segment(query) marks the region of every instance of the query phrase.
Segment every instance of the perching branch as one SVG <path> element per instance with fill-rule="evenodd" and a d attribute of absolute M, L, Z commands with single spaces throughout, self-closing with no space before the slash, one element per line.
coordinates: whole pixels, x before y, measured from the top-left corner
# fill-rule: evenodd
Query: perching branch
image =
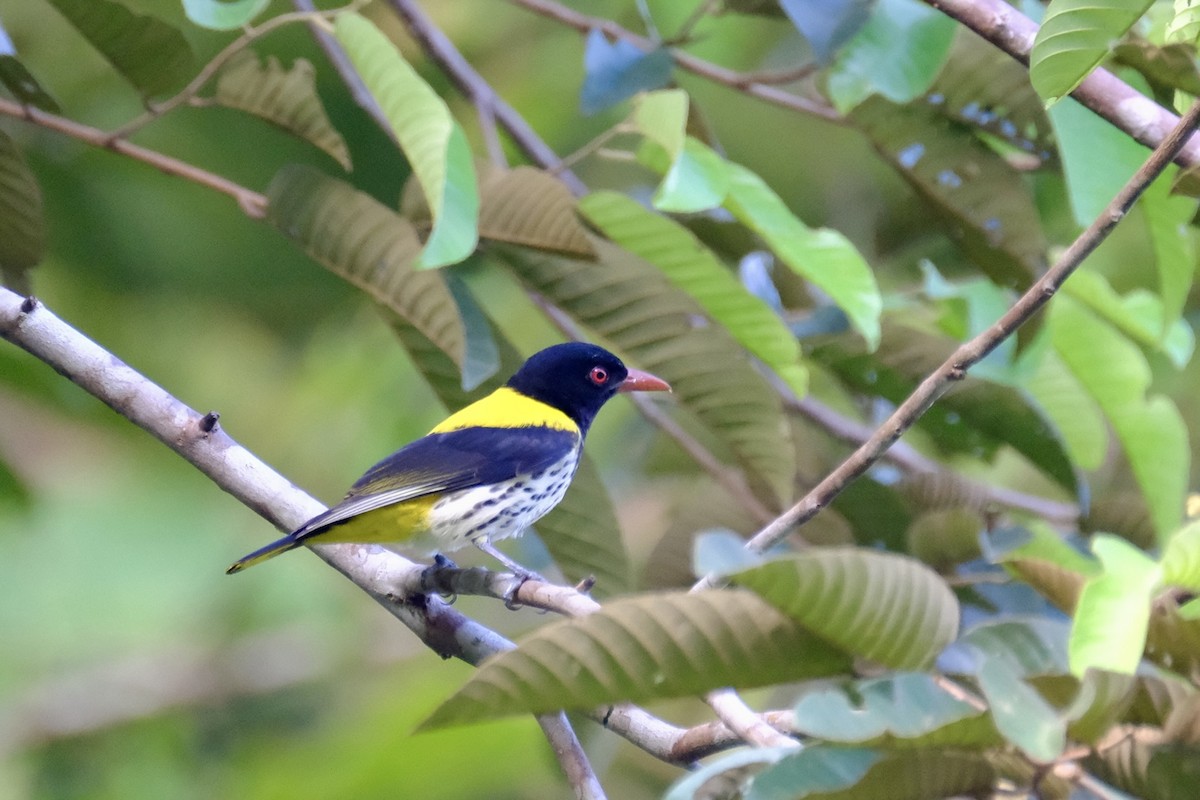
<path fill-rule="evenodd" d="M 1104 211 L 1072 244 L 1049 270 L 993 325 L 955 350 L 937 369 L 933 371 L 875 432 L 871 437 L 796 504 L 748 541 L 747 549 L 761 553 L 781 540 L 793 528 L 812 518 L 851 482 L 873 465 L 949 387 L 1043 307 L 1072 273 L 1125 216 L 1143 191 L 1166 167 L 1185 145 L 1200 119 L 1199 102 L 1194 105 L 1124 186 Z M 719 581 L 713 576 L 706 576 L 696 586 L 712 586 Z"/>

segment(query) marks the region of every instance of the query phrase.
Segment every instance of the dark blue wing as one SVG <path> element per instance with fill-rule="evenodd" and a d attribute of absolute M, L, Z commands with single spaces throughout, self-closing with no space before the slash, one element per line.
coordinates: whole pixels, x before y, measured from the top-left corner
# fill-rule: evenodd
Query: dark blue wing
<path fill-rule="evenodd" d="M 428 435 L 408 445 L 371 467 L 351 488 L 343 501 L 293 532 L 292 537 L 301 537 L 369 511 L 431 494 L 459 490 L 495 483 L 550 468 L 580 445 L 580 435 L 571 431 L 541 427 L 505 428 L 485 428 L 473 427 Z"/>

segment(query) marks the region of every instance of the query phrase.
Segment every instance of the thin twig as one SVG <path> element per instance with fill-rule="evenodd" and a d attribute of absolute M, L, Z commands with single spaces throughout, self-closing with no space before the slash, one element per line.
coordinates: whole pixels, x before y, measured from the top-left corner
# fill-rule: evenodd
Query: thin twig
<path fill-rule="evenodd" d="M 1170 162 L 1186 142 L 1200 118 L 1199 102 L 1192 106 L 1182 120 L 1120 191 L 1104 211 L 1072 244 L 1049 270 L 993 325 L 958 348 L 916 388 L 870 438 L 796 504 L 749 540 L 746 548 L 761 553 L 782 539 L 793 528 L 812 518 L 852 481 L 866 471 L 950 386 L 1043 307 L 1072 273 L 1124 217 L 1141 193 Z M 714 586 L 719 581 L 713 576 L 706 576 L 696 586 Z"/>
<path fill-rule="evenodd" d="M 490 108 L 497 122 L 509 135 L 517 146 L 534 162 L 548 169 L 553 169 L 559 162 L 559 157 L 528 124 L 523 117 L 504 101 L 467 61 L 449 39 L 428 17 L 415 0 L 386 0 L 405 24 L 411 34 L 423 48 L 439 65 L 445 73 L 476 106 Z M 586 187 L 571 171 L 559 169 L 558 176 L 576 196 L 587 193 Z"/>
<path fill-rule="evenodd" d="M 266 214 L 267 200 L 263 195 L 225 178 L 180 160 L 121 139 L 112 140 L 107 132 L 62 117 L 0 98 L 0 114 L 23 120 L 47 129 L 58 132 L 99 148 L 107 149 L 147 164 L 167 174 L 183 178 L 230 196 L 236 200 L 242 211 L 252 218 L 260 219 Z"/>
<path fill-rule="evenodd" d="M 752 77 L 699 58 L 677 48 L 672 47 L 669 51 L 675 63 L 681 68 L 708 80 L 734 88 L 748 95 L 776 105 L 840 124 L 846 124 L 845 118 L 827 103 L 783 91 L 774 86 L 756 81 Z M 661 45 L 657 42 L 628 30 L 612 20 L 585 15 L 551 0 L 509 0 L 514 4 L 584 33 L 597 29 L 611 38 L 627 41 L 648 52 Z"/>
<path fill-rule="evenodd" d="M 1177 124 L 1180 119 L 1105 69 L 1099 68 L 1092 71 L 1070 95 L 1076 100 L 1142 144 L 1152 148 L 1157 147 Z M 927 4 L 959 22 L 1028 67 L 1032 47 L 1038 28 L 1036 23 L 1003 0 L 925 0 Z M 1182 167 L 1200 166 L 1200 136 L 1195 136 L 1185 143 L 1174 158 Z"/>
<path fill-rule="evenodd" d="M 167 100 L 149 105 L 146 111 L 108 134 L 110 140 L 126 138 L 151 122 L 192 99 L 228 61 L 258 39 L 284 26 L 303 21 L 318 24 L 342 10 L 319 12 L 314 10 L 283 14 L 273 17 L 256 27 L 250 27 L 240 36 L 225 47 L 210 60 L 185 87 Z"/>

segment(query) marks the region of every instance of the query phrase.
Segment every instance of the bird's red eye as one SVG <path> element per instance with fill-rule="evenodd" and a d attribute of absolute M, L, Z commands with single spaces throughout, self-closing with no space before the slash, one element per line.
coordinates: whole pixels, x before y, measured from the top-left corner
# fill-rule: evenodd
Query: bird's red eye
<path fill-rule="evenodd" d="M 609 379 L 609 374 L 607 370 L 599 366 L 597 366 L 592 368 L 589 374 L 589 378 L 595 385 L 600 386 L 604 385 Z"/>

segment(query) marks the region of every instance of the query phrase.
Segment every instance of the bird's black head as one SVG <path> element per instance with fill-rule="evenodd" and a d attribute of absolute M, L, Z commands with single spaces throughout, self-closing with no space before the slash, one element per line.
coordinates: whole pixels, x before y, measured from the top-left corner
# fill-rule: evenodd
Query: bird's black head
<path fill-rule="evenodd" d="M 602 405 L 618 391 L 640 390 L 645 391 L 670 390 L 666 383 L 645 373 L 630 370 L 613 354 L 598 346 L 577 342 L 551 346 L 531 356 L 508 382 L 510 388 L 560 410 L 573 419 L 585 434 Z"/>

